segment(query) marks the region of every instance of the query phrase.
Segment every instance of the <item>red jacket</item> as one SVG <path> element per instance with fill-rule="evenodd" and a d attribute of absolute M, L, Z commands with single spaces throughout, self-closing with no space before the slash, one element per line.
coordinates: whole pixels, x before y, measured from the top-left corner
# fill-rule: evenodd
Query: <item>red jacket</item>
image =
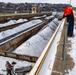
<path fill-rule="evenodd" d="M 13 67 L 10 63 L 6 63 L 6 69 L 11 69 Z"/>
<path fill-rule="evenodd" d="M 72 8 L 71 8 L 67 6 L 67 7 L 64 8 L 64 17 L 66 17 L 70 15 L 73 15 L 73 11 Z"/>

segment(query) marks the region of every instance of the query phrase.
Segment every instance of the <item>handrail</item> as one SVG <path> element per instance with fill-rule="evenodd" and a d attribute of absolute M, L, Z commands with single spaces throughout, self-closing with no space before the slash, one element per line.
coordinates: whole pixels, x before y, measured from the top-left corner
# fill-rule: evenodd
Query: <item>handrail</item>
<path fill-rule="evenodd" d="M 63 19 L 59 24 L 56 30 L 50 40 L 47 45 L 43 51 L 41 55 L 35 64 L 33 68 L 29 74 L 30 75 L 38 75 L 39 72 L 43 64 L 48 53 L 52 44 L 57 33 L 59 29 L 62 24 L 63 20 L 65 23 L 65 19 Z"/>
<path fill-rule="evenodd" d="M 63 42 L 62 55 L 63 67 L 63 75 L 65 75 L 66 63 L 66 45 L 67 35 L 68 23 L 65 23 L 65 27 L 64 25 L 65 29 L 64 27 L 64 32 L 63 36 L 64 34 L 63 38 L 64 36 Z"/>

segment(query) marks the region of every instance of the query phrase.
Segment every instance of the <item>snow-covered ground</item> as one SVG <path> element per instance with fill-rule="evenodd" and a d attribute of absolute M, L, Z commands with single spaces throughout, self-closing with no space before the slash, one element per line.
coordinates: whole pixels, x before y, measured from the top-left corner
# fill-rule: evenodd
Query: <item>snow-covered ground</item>
<path fill-rule="evenodd" d="M 68 54 L 72 57 L 70 58 L 73 58 L 73 61 L 75 65 L 74 66 L 72 69 L 73 70 L 69 70 L 69 74 L 67 75 L 76 75 L 76 29 L 74 29 L 74 37 L 70 38 L 67 39 L 70 41 L 71 41 L 71 50 Z"/>
<path fill-rule="evenodd" d="M 19 60 L 18 60 L 11 58 L 0 56 L 0 74 L 6 75 L 6 66 L 5 68 L 6 61 L 9 61 L 11 64 L 13 61 L 16 62 L 16 66 L 15 64 L 14 68 L 26 67 L 27 66 L 33 65 L 35 64 L 30 62 Z"/>

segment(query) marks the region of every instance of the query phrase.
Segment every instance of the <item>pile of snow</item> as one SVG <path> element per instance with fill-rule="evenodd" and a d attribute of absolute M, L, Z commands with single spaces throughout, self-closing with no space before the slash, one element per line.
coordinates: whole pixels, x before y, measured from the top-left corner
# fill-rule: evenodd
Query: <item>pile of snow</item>
<path fill-rule="evenodd" d="M 5 23 L 6 25 L 15 24 L 17 22 L 14 20 L 10 20 L 9 22 Z"/>
<path fill-rule="evenodd" d="M 49 16 L 44 19 L 48 19 L 47 20 L 54 18 L 53 14 L 52 16 Z"/>
<path fill-rule="evenodd" d="M 18 23 L 29 21 L 26 19 L 19 19 L 15 22 Z"/>
<path fill-rule="evenodd" d="M 8 23 L 0 24 L 0 27 L 4 27 L 14 24 L 16 24 L 16 20 L 11 20 L 7 22 Z"/>
<path fill-rule="evenodd" d="M 27 41 L 25 42 L 14 51 L 12 52 L 15 53 L 24 55 L 35 56 L 39 57 L 41 53 L 42 50 L 40 49 L 44 49 L 45 45 L 47 42 L 47 40 L 44 40 L 41 36 L 37 35 L 34 36 Z"/>
<path fill-rule="evenodd" d="M 46 15 L 41 16 L 44 17 L 46 17 Z"/>
<path fill-rule="evenodd" d="M 0 27 L 4 27 L 12 25 L 18 23 L 29 21 L 26 19 L 19 19 L 17 20 L 11 20 L 6 23 L 0 24 Z"/>
<path fill-rule="evenodd" d="M 68 69 L 69 73 L 68 75 L 76 75 L 76 29 L 74 29 L 74 34 L 75 36 L 71 38 L 68 38 L 69 41 L 71 41 L 71 49 L 70 47 L 71 51 L 68 53 L 71 57 L 72 59 L 73 57 L 73 61 L 75 65 L 74 66 L 71 71 L 70 69 L 69 71 Z"/>
<path fill-rule="evenodd" d="M 52 12 L 52 14 L 54 17 L 57 13 L 58 12 Z"/>
<path fill-rule="evenodd" d="M 23 19 L 23 21 L 29 21 L 27 19 Z"/>
<path fill-rule="evenodd" d="M 24 67 L 32 65 L 33 65 L 35 64 L 30 62 L 19 60 L 15 59 L 6 57 L 0 56 L 0 74 L 5 75 L 6 75 L 6 66 L 5 68 L 6 61 L 9 61 L 11 64 L 13 61 L 17 63 L 16 64 L 14 67 L 16 69 L 17 68 Z"/>
<path fill-rule="evenodd" d="M 34 26 L 36 26 L 42 22 L 42 20 L 32 20 L 32 21 L 25 23 L 19 26 L 12 29 L 11 29 L 4 31 L 0 32 L 0 40 L 10 36 L 16 33 L 20 32 L 24 30 L 26 30 Z"/>
<path fill-rule="evenodd" d="M 32 17 L 35 19 L 42 18 L 40 17 Z"/>
<path fill-rule="evenodd" d="M 33 17 L 34 19 L 43 18 L 41 17 L 46 17 L 46 15 L 41 16 Z"/>
<path fill-rule="evenodd" d="M 39 57 L 41 53 L 50 39 L 52 36 L 54 32 L 54 30 L 52 30 L 57 28 L 57 25 L 55 24 L 51 24 L 51 21 L 47 26 L 47 27 L 43 29 L 38 33 L 29 39 L 21 45 L 16 49 L 12 52 L 15 53 L 25 55 L 34 56 Z M 52 26 L 53 29 L 51 29 Z M 53 25 L 54 25 L 54 26 L 53 27 Z M 56 27 L 55 28 L 55 26 L 56 26 Z"/>
<path fill-rule="evenodd" d="M 2 37 L 6 37 L 10 36 L 12 31 L 10 30 L 6 30 L 8 31 L 4 31 L 0 33 L 0 40 L 1 38 Z"/>

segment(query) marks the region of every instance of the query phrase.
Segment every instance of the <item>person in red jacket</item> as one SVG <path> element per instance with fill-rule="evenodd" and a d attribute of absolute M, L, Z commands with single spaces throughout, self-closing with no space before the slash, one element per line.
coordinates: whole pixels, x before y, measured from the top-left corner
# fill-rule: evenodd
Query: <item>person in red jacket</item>
<path fill-rule="evenodd" d="M 10 61 L 6 61 L 6 63 L 5 67 L 6 65 L 7 75 L 12 75 L 11 72 L 13 66 L 11 66 L 13 65 L 8 62 Z"/>
<path fill-rule="evenodd" d="M 65 6 L 64 9 L 64 13 L 63 18 L 66 17 L 67 19 L 68 24 L 69 22 L 67 34 L 69 36 L 73 36 L 74 24 L 74 18 L 73 9 L 71 7 Z"/>

